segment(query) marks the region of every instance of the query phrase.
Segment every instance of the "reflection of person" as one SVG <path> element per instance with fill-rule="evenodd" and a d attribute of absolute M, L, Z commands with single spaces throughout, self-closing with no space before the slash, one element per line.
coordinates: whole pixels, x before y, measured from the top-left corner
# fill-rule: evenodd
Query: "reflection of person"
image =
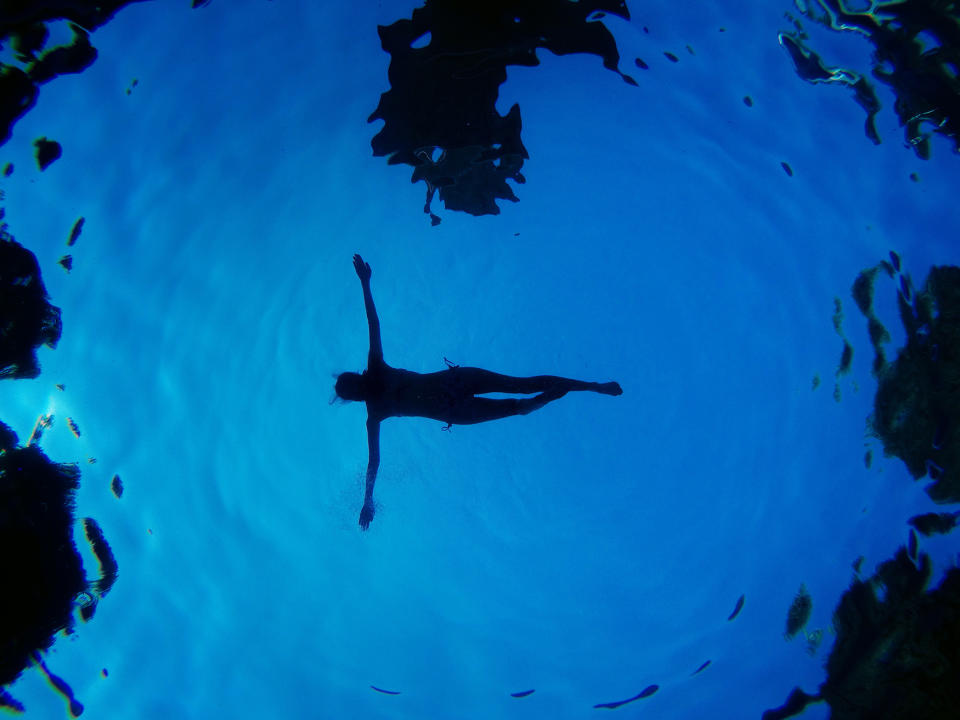
<path fill-rule="evenodd" d="M 391 417 L 411 416 L 429 418 L 452 424 L 473 424 L 532 412 L 572 391 L 591 391 L 614 396 L 623 393 L 617 382 L 599 383 L 587 382 L 554 376 L 513 377 L 480 369 L 451 365 L 447 370 L 425 374 L 391 367 L 384 362 L 381 343 L 379 322 L 370 288 L 371 267 L 358 255 L 354 255 L 353 263 L 362 285 L 369 330 L 369 346 L 368 367 L 363 373 L 345 372 L 338 376 L 335 386 L 336 395 L 343 400 L 366 402 L 368 415 L 367 426 L 369 456 L 364 501 L 359 520 L 360 528 L 367 529 L 374 515 L 373 491 L 379 464 L 379 430 L 381 421 Z M 499 399 L 476 397 L 486 393 L 537 394 L 529 398 L 511 398 Z"/>

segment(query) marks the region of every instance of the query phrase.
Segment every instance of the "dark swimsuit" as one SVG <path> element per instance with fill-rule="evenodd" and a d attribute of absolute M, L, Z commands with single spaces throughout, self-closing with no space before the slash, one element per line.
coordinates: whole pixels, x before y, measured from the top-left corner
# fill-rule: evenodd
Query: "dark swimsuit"
<path fill-rule="evenodd" d="M 438 414 L 444 414 L 455 409 L 463 403 L 465 399 L 472 397 L 466 390 L 463 380 L 457 368 L 451 368 L 442 372 L 438 379 L 442 378 L 443 382 L 437 384 L 428 391 L 417 394 L 418 400 L 429 399 L 432 410 Z M 447 422 L 447 418 L 437 418 Z"/>

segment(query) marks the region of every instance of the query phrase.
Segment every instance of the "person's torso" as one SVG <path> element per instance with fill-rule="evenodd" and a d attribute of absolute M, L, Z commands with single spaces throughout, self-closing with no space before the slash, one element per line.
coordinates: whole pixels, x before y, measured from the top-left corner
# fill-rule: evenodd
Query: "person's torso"
<path fill-rule="evenodd" d="M 414 416 L 435 419 L 443 421 L 448 410 L 459 400 L 450 371 L 423 374 L 386 366 L 373 372 L 370 378 L 379 398 L 369 402 L 372 411 L 381 418 Z"/>

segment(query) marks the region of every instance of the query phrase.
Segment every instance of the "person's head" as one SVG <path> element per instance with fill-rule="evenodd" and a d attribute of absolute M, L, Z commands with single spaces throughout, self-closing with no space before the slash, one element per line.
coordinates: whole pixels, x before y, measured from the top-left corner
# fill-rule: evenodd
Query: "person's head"
<path fill-rule="evenodd" d="M 366 400 L 367 391 L 365 377 L 361 374 L 354 372 L 345 372 L 338 375 L 335 385 L 335 392 L 337 397 L 343 400 L 352 401 L 362 401 Z"/>

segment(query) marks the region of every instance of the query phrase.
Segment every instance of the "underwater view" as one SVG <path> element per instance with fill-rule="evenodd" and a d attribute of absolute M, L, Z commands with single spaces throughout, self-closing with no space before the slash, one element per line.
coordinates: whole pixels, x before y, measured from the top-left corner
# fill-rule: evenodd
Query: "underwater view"
<path fill-rule="evenodd" d="M 361 4 L 294 0 L 11 0 L 0 7 L 0 716 L 33 718 L 354 718 L 384 720 L 954 718 L 960 693 L 960 249 L 960 4 L 938 0 L 769 0 L 734 3 L 649 0 L 380 0 Z"/>

